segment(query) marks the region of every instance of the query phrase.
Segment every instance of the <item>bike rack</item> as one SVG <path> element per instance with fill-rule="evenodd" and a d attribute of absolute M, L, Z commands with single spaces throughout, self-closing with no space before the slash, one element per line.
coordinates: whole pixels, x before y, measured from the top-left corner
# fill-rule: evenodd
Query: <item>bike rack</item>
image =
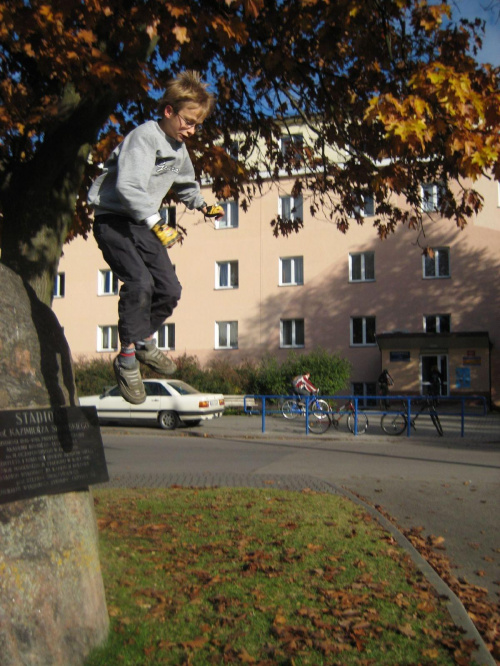
<path fill-rule="evenodd" d="M 266 400 L 283 400 L 297 397 L 282 395 L 245 395 L 243 402 L 244 412 L 249 415 L 256 415 L 261 414 L 262 428 L 262 433 L 266 433 L 266 414 L 280 411 L 275 409 L 267 411 L 266 406 Z M 466 401 L 473 400 L 482 403 L 482 417 L 487 415 L 487 401 L 485 397 L 473 395 L 471 396 L 439 396 L 439 402 L 455 402 L 460 401 L 460 412 L 446 412 L 450 416 L 460 416 L 461 422 L 461 437 L 465 437 L 465 416 L 478 416 L 477 412 L 473 414 L 466 411 Z M 316 396 L 321 399 L 329 400 L 346 401 L 350 400 L 354 406 L 354 436 L 358 435 L 357 426 L 358 404 L 360 399 L 364 400 L 368 397 L 351 395 L 345 396 L 338 395 L 326 396 Z M 407 414 L 411 415 L 412 401 L 426 400 L 429 396 L 420 395 L 416 396 L 391 396 L 383 396 L 383 400 L 402 402 L 406 403 Z M 310 399 L 306 397 L 305 429 L 306 435 L 310 434 L 308 427 L 309 405 Z M 367 413 L 384 415 L 391 412 L 387 410 L 373 410 L 369 409 Z M 407 437 L 411 437 L 411 418 L 408 418 L 407 429 Z M 261 410 L 255 408 L 255 401 L 261 401 Z M 379 400 L 381 396 L 373 396 L 373 399 Z M 333 411 L 329 414 L 337 413 Z"/>
<path fill-rule="evenodd" d="M 265 433 L 266 429 L 266 415 L 268 411 L 266 408 L 266 400 L 283 400 L 295 398 L 297 396 L 289 395 L 245 395 L 243 403 L 244 412 L 249 415 L 256 415 L 261 414 L 262 422 L 262 432 Z M 354 435 L 358 435 L 357 428 L 357 420 L 359 396 L 326 396 L 318 395 L 317 398 L 328 400 L 340 400 L 345 401 L 349 400 L 353 402 L 354 406 L 355 423 L 354 428 Z M 310 434 L 308 426 L 309 408 L 310 398 L 303 396 L 305 400 L 305 429 L 306 435 Z M 262 406 L 260 410 L 255 410 L 255 401 L 261 400 Z M 270 414 L 280 410 L 269 410 Z M 331 411 L 329 414 L 338 413 L 338 412 Z M 254 407 L 250 406 L 250 400 Z M 339 412 L 343 414 L 348 412 Z M 247 400 L 249 401 L 247 405 Z"/>

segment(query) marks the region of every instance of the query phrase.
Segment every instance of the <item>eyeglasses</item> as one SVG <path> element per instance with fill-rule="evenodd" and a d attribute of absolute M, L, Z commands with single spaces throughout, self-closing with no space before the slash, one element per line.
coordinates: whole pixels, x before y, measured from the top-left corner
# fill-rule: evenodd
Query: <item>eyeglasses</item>
<path fill-rule="evenodd" d="M 188 129 L 195 128 L 195 132 L 200 132 L 202 129 L 202 124 L 198 124 L 194 121 L 191 121 L 184 118 L 181 114 L 177 112 L 177 114 L 176 114 L 179 118 L 184 126 Z"/>

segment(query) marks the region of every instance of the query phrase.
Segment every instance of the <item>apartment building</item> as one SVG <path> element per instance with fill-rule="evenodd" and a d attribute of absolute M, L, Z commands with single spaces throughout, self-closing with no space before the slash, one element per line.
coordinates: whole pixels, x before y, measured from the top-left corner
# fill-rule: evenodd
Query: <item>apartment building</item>
<path fill-rule="evenodd" d="M 425 242 L 436 250 L 433 257 L 423 257 L 415 232 L 403 226 L 387 240 L 380 240 L 370 220 L 373 212 L 369 198 L 365 202 L 365 225 L 354 224 L 344 235 L 325 217 L 310 217 L 308 202 L 291 198 L 291 180 L 283 178 L 278 186 L 271 186 L 255 199 L 245 213 L 235 201 L 224 202 L 225 217 L 217 223 L 204 222 L 202 214 L 179 206 L 164 213 L 187 229 L 187 238 L 169 250 L 184 292 L 177 308 L 158 334 L 159 347 L 170 350 L 172 357 L 185 354 L 197 356 L 202 364 L 221 356 L 235 362 L 271 354 L 282 360 L 290 350 L 308 352 L 319 346 L 342 355 L 352 363 L 352 391 L 368 397 L 376 392 L 376 380 L 382 368 L 388 368 L 396 383 L 395 390 L 402 393 L 424 393 L 434 364 L 442 371 L 444 394 L 482 394 L 500 403 L 500 303 L 498 280 L 500 257 L 500 232 L 499 183 L 485 178 L 475 185 L 485 199 L 484 210 L 461 231 L 452 222 L 436 219 L 427 223 Z M 63 327 L 75 360 L 84 357 L 113 357 L 117 347 L 117 306 L 119 285 L 102 258 L 91 235 L 88 239 L 78 238 L 65 246 L 55 287 L 54 310 Z M 269 221 L 278 214 L 296 214 L 304 218 L 303 230 L 286 238 L 274 238 Z M 207 201 L 213 199 L 208 187 L 204 193 Z M 430 207 L 435 193 L 430 184 Z"/>

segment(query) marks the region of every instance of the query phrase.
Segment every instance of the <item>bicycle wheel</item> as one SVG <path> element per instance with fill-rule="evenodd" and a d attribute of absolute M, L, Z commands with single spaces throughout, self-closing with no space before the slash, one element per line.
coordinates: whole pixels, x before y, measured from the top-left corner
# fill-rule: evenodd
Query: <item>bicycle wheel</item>
<path fill-rule="evenodd" d="M 389 435 L 394 436 L 402 434 L 405 430 L 407 426 L 407 421 L 405 415 L 401 413 L 396 414 L 384 414 L 381 419 L 381 426 L 384 432 Z"/>
<path fill-rule="evenodd" d="M 308 417 L 308 427 L 309 431 L 315 434 L 323 434 L 329 427 L 331 423 L 330 417 L 328 413 L 328 409 L 324 409 L 320 408 L 315 404 L 309 412 Z M 323 400 L 318 402 L 324 402 Z"/>
<path fill-rule="evenodd" d="M 288 419 L 293 419 L 297 417 L 302 411 L 298 404 L 297 400 L 293 399 L 286 399 L 283 403 L 281 410 L 284 417 Z"/>
<path fill-rule="evenodd" d="M 363 434 L 367 430 L 369 423 L 368 418 L 364 412 L 357 411 L 357 434 Z M 354 433 L 355 421 L 355 413 L 349 413 L 347 420 L 348 429 L 349 429 L 351 433 Z"/>
<path fill-rule="evenodd" d="M 431 419 L 436 429 L 439 436 L 443 436 L 443 430 L 438 414 L 435 412 L 430 412 Z"/>
<path fill-rule="evenodd" d="M 326 401 L 322 399 L 318 399 L 311 404 L 311 409 L 319 409 L 322 411 L 330 412 L 331 410 L 330 406 L 327 401 Z"/>

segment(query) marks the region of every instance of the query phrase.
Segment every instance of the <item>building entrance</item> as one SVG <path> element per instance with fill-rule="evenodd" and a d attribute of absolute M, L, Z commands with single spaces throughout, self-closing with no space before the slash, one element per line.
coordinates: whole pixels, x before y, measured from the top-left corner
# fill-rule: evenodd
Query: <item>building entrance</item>
<path fill-rule="evenodd" d="M 448 356 L 445 354 L 435 354 L 433 355 L 421 355 L 420 360 L 420 372 L 421 394 L 426 395 L 430 393 L 432 371 L 436 366 L 441 375 L 441 395 L 445 396 L 449 395 L 449 383 L 448 360 Z"/>

